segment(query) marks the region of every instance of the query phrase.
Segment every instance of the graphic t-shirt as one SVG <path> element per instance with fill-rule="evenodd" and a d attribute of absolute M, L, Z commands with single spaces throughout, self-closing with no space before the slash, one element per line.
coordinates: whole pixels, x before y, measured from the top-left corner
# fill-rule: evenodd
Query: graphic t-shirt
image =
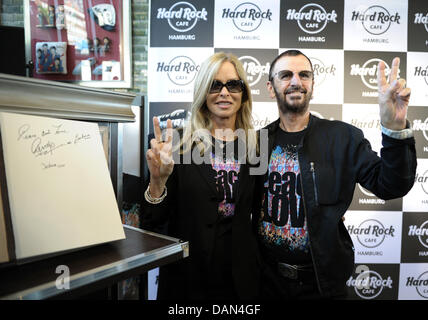
<path fill-rule="evenodd" d="M 259 236 L 265 251 L 271 257 L 275 260 L 291 264 L 303 264 L 311 262 L 309 247 L 309 239 L 307 229 L 307 225 L 302 195 L 302 185 L 297 150 L 297 146 L 303 136 L 305 131 L 295 132 L 286 132 L 280 129 L 276 137 L 269 163 L 267 178 L 264 183 L 264 192 L 261 216 L 261 220 L 259 223 Z"/>
<path fill-rule="evenodd" d="M 221 146 L 217 150 L 221 150 L 220 154 L 211 153 L 211 161 L 213 169 L 217 172 L 216 177 L 216 187 L 219 194 L 224 199 L 219 204 L 219 214 L 223 217 L 233 217 L 235 206 L 234 202 L 238 185 L 238 177 L 240 169 L 240 165 L 237 159 L 235 159 L 235 152 L 238 144 L 234 141 L 228 142 L 223 142 L 215 139 L 215 145 Z"/>
<path fill-rule="evenodd" d="M 222 199 L 218 204 L 218 212 L 219 216 L 215 226 L 215 241 L 213 251 L 213 258 L 210 266 L 211 272 L 209 275 L 209 291 L 213 298 L 230 299 L 235 298 L 234 283 L 232 275 L 232 223 L 235 212 L 235 200 L 238 187 L 238 178 L 240 169 L 240 165 L 235 156 L 237 153 L 237 140 L 225 143 L 221 141 L 213 139 L 213 141 L 217 147 L 218 153 L 211 152 L 211 163 L 213 168 L 216 172 L 215 180 L 219 198 Z"/>

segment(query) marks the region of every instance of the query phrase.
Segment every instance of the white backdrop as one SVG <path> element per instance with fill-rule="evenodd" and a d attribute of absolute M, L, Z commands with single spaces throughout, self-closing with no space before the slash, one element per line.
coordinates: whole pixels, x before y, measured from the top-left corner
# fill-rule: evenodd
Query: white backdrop
<path fill-rule="evenodd" d="M 415 131 L 418 162 L 417 177 L 413 189 L 402 199 L 383 201 L 359 186 L 355 190 L 354 200 L 345 216 L 345 223 L 355 245 L 356 273 L 347 281 L 350 299 L 428 299 L 428 2 L 415 0 L 316 0 L 312 1 L 294 0 L 194 0 L 190 1 L 156 0 L 150 3 L 150 36 L 148 52 L 148 96 L 150 116 L 167 115 L 176 110 L 188 111 L 192 99 L 193 81 L 202 61 L 215 52 L 226 51 L 236 54 L 244 64 L 251 86 L 254 103 L 253 112 L 255 128 L 260 128 L 278 118 L 277 104 L 269 98 L 266 88 L 267 74 L 271 60 L 281 52 L 291 48 L 300 49 L 312 59 L 315 73 L 315 88 L 310 110 L 322 118 L 342 120 L 361 128 L 375 151 L 380 151 L 381 141 L 377 100 L 376 65 L 382 59 L 389 67 L 393 57 L 397 56 L 401 59 L 400 76 L 406 78 L 412 93 L 408 116 Z"/>

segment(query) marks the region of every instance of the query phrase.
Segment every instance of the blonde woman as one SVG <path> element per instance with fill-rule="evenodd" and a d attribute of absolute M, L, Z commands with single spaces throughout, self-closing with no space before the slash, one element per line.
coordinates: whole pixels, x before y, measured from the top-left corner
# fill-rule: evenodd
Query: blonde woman
<path fill-rule="evenodd" d="M 234 55 L 223 53 L 215 53 L 202 64 L 195 80 L 194 93 L 194 100 L 191 107 L 191 115 L 186 127 L 180 144 L 181 160 L 190 159 L 191 161 L 173 161 L 172 153 L 171 120 L 167 122 L 167 138 L 163 142 L 158 119 L 154 118 L 155 139 L 151 139 L 151 148 L 146 154 L 150 175 L 150 182 L 144 192 L 145 204 L 142 211 L 142 226 L 146 229 L 158 231 L 164 226 L 168 235 L 189 241 L 189 257 L 181 261 L 161 268 L 158 291 L 158 299 L 183 299 L 198 300 L 221 299 L 253 299 L 258 297 L 260 260 L 251 220 L 255 176 L 249 174 L 248 156 L 256 150 L 256 136 L 251 123 L 252 103 L 249 86 L 241 63 Z M 203 163 L 194 160 L 204 154 Z M 236 137 L 236 131 L 244 132 L 244 136 Z"/>

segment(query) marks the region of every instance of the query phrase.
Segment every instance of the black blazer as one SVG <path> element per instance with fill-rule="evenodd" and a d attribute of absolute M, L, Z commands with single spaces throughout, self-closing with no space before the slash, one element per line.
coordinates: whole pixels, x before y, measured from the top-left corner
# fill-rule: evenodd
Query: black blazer
<path fill-rule="evenodd" d="M 208 271 L 213 262 L 213 252 L 216 232 L 219 227 L 218 203 L 224 198 L 218 194 L 215 183 L 215 171 L 210 164 L 175 164 L 173 172 L 167 182 L 167 196 L 161 204 L 153 205 L 144 200 L 142 210 L 142 228 L 158 232 L 162 226 L 166 226 L 166 234 L 189 242 L 189 257 L 178 262 L 160 268 L 158 292 L 158 299 L 204 299 L 209 275 Z M 237 193 L 235 199 L 235 211 L 232 220 L 232 237 L 231 246 L 233 284 L 239 299 L 253 299 L 258 297 L 260 281 L 260 258 L 254 229 L 256 224 L 252 224 L 251 216 L 253 205 L 258 206 L 259 202 L 254 200 L 255 176 L 249 176 L 249 166 L 242 164 L 240 168 Z M 147 183 L 143 191 L 147 189 Z"/>

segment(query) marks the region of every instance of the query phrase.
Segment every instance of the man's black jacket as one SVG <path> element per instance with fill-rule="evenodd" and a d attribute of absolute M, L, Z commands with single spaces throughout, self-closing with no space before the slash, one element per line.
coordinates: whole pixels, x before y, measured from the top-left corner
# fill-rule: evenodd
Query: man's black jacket
<path fill-rule="evenodd" d="M 361 130 L 349 124 L 339 121 L 324 120 L 311 115 L 307 130 L 298 147 L 298 157 L 301 174 L 303 194 L 303 201 L 307 222 L 312 259 L 315 268 L 318 286 L 322 294 L 327 297 L 341 295 L 346 292 L 345 283 L 354 270 L 354 250 L 352 241 L 342 221 L 342 217 L 346 212 L 352 200 L 356 183 L 369 190 L 380 198 L 386 200 L 404 196 L 412 187 L 415 179 L 416 163 L 415 138 L 410 138 L 402 140 L 395 139 L 382 134 L 382 141 L 381 158 L 372 150 L 369 142 L 365 139 Z M 276 134 L 279 129 L 279 119 L 266 127 L 268 131 L 268 144 L 269 160 L 271 154 Z M 263 182 L 260 182 L 258 191 L 261 198 Z M 259 217 L 255 216 L 254 222 L 258 221 Z"/>

